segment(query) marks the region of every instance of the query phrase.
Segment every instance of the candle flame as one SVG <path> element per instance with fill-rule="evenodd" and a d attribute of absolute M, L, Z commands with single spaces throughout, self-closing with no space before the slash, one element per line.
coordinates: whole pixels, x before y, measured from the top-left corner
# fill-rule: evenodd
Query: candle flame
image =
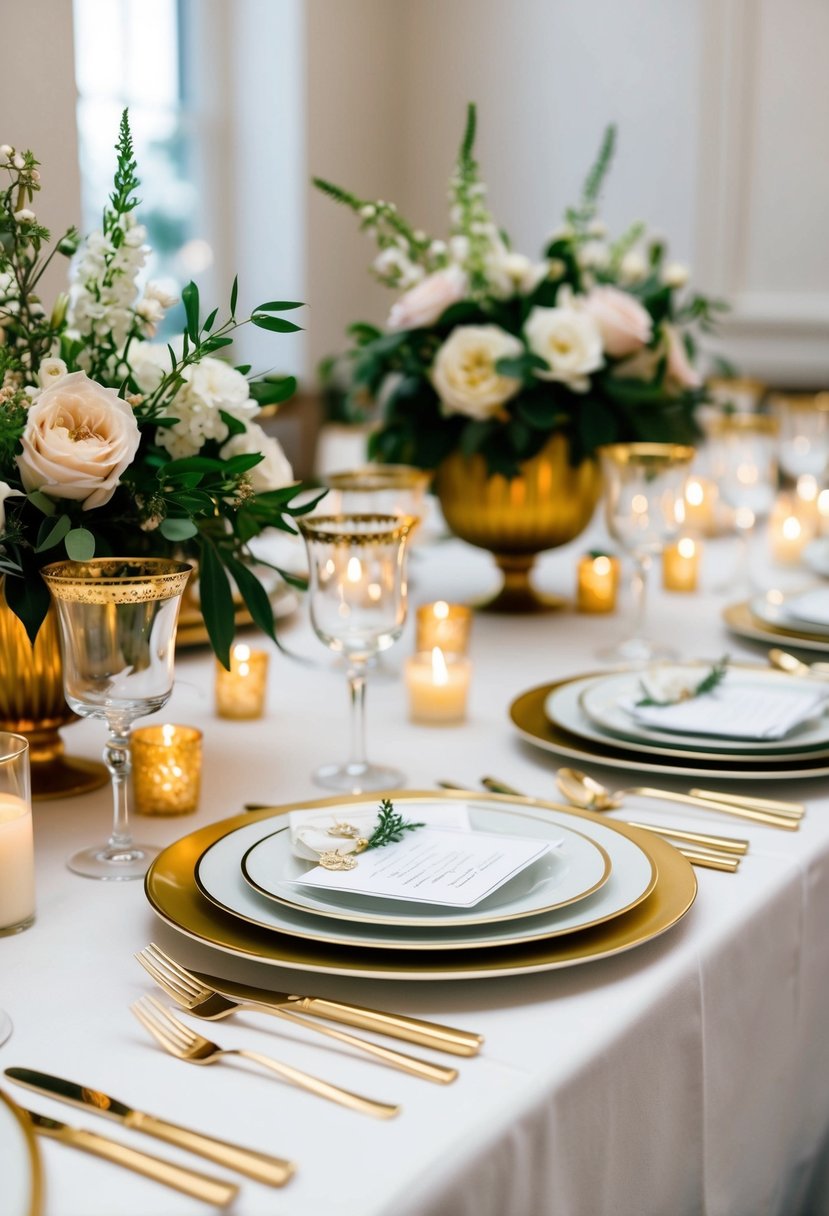
<path fill-rule="evenodd" d="M 240 662 L 244 662 L 250 660 L 250 647 L 245 644 L 239 644 L 235 645 L 233 652 L 233 658 Z"/>
<path fill-rule="evenodd" d="M 433 606 L 433 614 L 437 619 L 444 620 L 448 618 L 449 614 L 449 606 L 447 602 L 443 601 L 436 601 Z"/>
<path fill-rule="evenodd" d="M 593 568 L 596 575 L 604 577 L 611 571 L 611 560 L 606 556 L 601 556 L 594 559 L 593 564 Z"/>
<path fill-rule="evenodd" d="M 685 495 L 687 502 L 693 506 L 700 506 L 704 503 L 705 493 L 703 485 L 698 479 L 690 479 L 687 484 Z"/>
<path fill-rule="evenodd" d="M 347 580 L 351 583 L 358 583 L 362 580 L 363 574 L 362 566 L 360 560 L 356 557 L 351 557 L 348 562 L 346 576 Z"/>
<path fill-rule="evenodd" d="M 786 540 L 795 541 L 800 537 L 802 529 L 800 521 L 794 516 L 789 516 L 782 522 L 782 532 L 783 536 Z"/>
<path fill-rule="evenodd" d="M 162 731 L 163 743 L 169 746 L 173 741 L 175 734 L 175 726 L 170 724 L 166 724 L 162 726 Z"/>
<path fill-rule="evenodd" d="M 438 647 L 432 648 L 432 670 L 433 682 L 435 685 L 444 686 L 448 683 L 448 671 L 445 659 L 442 650 Z"/>
<path fill-rule="evenodd" d="M 814 476 L 810 474 L 803 474 L 797 477 L 796 488 L 797 497 L 802 501 L 811 503 L 818 500 L 819 494 L 818 482 Z"/>
<path fill-rule="evenodd" d="M 694 557 L 696 552 L 696 547 L 695 542 L 690 538 L 686 537 L 679 540 L 677 547 L 679 555 L 683 558 L 690 559 Z"/>

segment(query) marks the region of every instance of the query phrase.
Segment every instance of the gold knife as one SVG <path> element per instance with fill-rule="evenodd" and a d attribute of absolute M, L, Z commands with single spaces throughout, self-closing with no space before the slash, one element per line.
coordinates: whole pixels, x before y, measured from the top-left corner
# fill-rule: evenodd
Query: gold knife
<path fill-rule="evenodd" d="M 213 1206 L 227 1207 L 240 1191 L 237 1185 L 214 1178 L 133 1149 L 119 1142 L 86 1130 L 72 1127 L 21 1107 L 30 1120 L 36 1133 L 99 1157 L 133 1171 Z"/>
<path fill-rule="evenodd" d="M 192 972 L 199 980 L 227 997 L 273 1008 L 285 1006 L 294 1011 L 396 1038 L 455 1055 L 469 1057 L 478 1053 L 484 1041 L 483 1036 L 419 1019 L 311 996 L 300 996 L 267 990 L 199 972 Z"/>
<path fill-rule="evenodd" d="M 12 1067 L 5 1070 L 5 1076 L 20 1086 L 117 1121 L 129 1129 L 144 1133 L 206 1158 L 229 1169 L 239 1172 L 267 1185 L 283 1186 L 296 1170 L 292 1162 L 260 1152 L 247 1149 L 185 1128 L 137 1110 L 104 1093 L 49 1074 L 25 1068 Z"/>

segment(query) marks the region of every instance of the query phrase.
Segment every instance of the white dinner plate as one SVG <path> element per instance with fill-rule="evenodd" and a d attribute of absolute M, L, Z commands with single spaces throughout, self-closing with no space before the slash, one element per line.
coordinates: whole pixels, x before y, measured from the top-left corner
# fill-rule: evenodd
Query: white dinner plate
<path fill-rule="evenodd" d="M 802 558 L 804 564 L 814 573 L 823 578 L 829 578 L 829 537 L 822 537 L 810 542 L 803 551 Z"/>
<path fill-rule="evenodd" d="M 753 597 L 749 605 L 752 615 L 763 624 L 792 631 L 803 631 L 829 641 L 829 625 L 824 621 L 812 619 L 798 611 L 797 603 L 805 593 L 801 591 L 791 594 L 774 591 Z M 829 600 L 829 590 L 821 588 L 821 596 Z"/>
<path fill-rule="evenodd" d="M 293 855 L 289 835 L 283 827 L 262 837 L 242 858 L 242 875 L 259 894 L 306 913 L 334 919 L 403 926 L 418 929 L 488 924 L 551 912 L 592 893 L 609 878 L 610 867 L 606 853 L 576 829 L 551 824 L 548 820 L 470 803 L 467 808 L 471 830 L 548 839 L 557 846 L 473 907 L 451 907 L 359 895 L 297 884 L 294 880 L 308 872 L 309 862 Z M 373 811 L 374 800 L 366 804 Z"/>
<path fill-rule="evenodd" d="M 40 1159 L 36 1139 L 29 1120 L 4 1092 L 0 1091 L 0 1211 L 3 1216 L 40 1216 L 42 1200 L 42 1184 Z"/>
<path fill-rule="evenodd" d="M 637 750 L 649 751 L 654 746 L 670 748 L 676 753 L 689 752 L 716 755 L 785 755 L 829 749 L 829 717 L 822 714 L 799 726 L 782 739 L 774 740 L 737 739 L 666 731 L 637 722 L 619 703 L 634 700 L 640 689 L 641 672 L 623 672 L 584 681 L 577 690 L 576 701 L 582 715 L 573 706 L 573 686 L 550 694 L 547 716 L 566 729 L 593 739 L 607 742 L 609 734 L 614 744 L 629 743 Z M 783 673 L 733 666 L 727 678 L 735 684 L 756 688 L 759 696 L 764 688 L 785 687 L 812 696 L 816 689 Z M 679 669 L 687 672 L 690 679 L 698 678 L 706 664 L 679 665 Z M 584 717 L 595 729 L 585 734 Z"/>
<path fill-rule="evenodd" d="M 241 857 L 274 825 L 255 822 L 221 837 L 202 854 L 196 866 L 195 880 L 202 894 L 226 913 L 262 928 L 327 944 L 375 948 L 434 951 L 510 945 L 558 936 L 597 925 L 632 909 L 651 893 L 656 879 L 655 868 L 646 853 L 630 839 L 604 825 L 578 819 L 579 831 L 601 848 L 610 860 L 610 873 L 606 882 L 591 894 L 566 907 L 519 920 L 476 925 L 422 929 L 414 927 L 321 919 L 262 897 L 248 885 L 241 873 Z M 566 829 L 577 820 L 566 811 L 522 808 L 498 810 L 513 833 L 521 820 L 526 831 L 533 820 L 542 831 Z"/>
<path fill-rule="evenodd" d="M 749 600 L 728 605 L 723 611 L 723 618 L 728 629 L 738 637 L 762 643 L 766 648 L 771 646 L 791 650 L 806 651 L 815 654 L 829 654 L 829 638 L 823 637 L 803 628 L 797 629 L 768 625 L 758 620 L 751 611 Z"/>

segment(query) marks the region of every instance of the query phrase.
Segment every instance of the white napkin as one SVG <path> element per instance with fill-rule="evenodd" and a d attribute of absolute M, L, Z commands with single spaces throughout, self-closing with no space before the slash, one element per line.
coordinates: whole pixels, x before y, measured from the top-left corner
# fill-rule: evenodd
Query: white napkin
<path fill-rule="evenodd" d="M 829 589 L 818 588 L 790 598 L 785 601 L 784 612 L 788 617 L 823 625 L 829 625 Z"/>
<path fill-rule="evenodd" d="M 826 690 L 787 688 L 761 688 L 756 684 L 741 683 L 726 678 L 714 691 L 667 706 L 637 706 L 633 698 L 620 704 L 638 723 L 670 732 L 751 740 L 781 740 L 796 727 L 823 712 L 829 696 Z"/>
<path fill-rule="evenodd" d="M 321 853 L 332 849 L 344 854 L 354 852 L 358 842 L 357 838 L 333 834 L 329 830 L 344 822 L 356 829 L 358 836 L 369 838 L 377 824 L 379 807 L 359 811 L 344 807 L 338 812 L 313 810 L 291 812 L 289 816 L 290 835 L 293 855 L 317 862 Z M 399 809 L 405 820 L 422 823 L 432 827 L 470 830 L 468 811 L 466 804 L 443 804 L 433 807 L 403 803 Z"/>

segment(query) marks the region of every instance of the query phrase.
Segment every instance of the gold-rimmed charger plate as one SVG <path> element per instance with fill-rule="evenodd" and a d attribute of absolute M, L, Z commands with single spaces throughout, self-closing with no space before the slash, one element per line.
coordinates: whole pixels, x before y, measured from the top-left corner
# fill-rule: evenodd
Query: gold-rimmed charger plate
<path fill-rule="evenodd" d="M 723 780 L 781 780 L 829 775 L 829 754 L 823 763 L 813 757 L 786 757 L 773 761 L 747 760 L 745 755 L 719 761 L 704 760 L 696 764 L 691 753 L 684 753 L 681 764 L 663 748 L 647 754 L 650 758 L 625 750 L 618 740 L 609 738 L 606 745 L 572 734 L 548 719 L 544 708 L 547 698 L 556 689 L 585 678 L 585 674 L 538 686 L 519 695 L 510 705 L 509 715 L 520 735 L 533 746 L 584 763 L 600 764 L 610 768 L 683 776 L 710 776 Z"/>
<path fill-rule="evenodd" d="M 829 639 L 824 635 L 817 635 L 802 631 L 789 630 L 779 626 L 774 626 L 758 620 L 750 610 L 750 601 L 743 601 L 728 606 L 723 611 L 723 618 L 730 631 L 739 637 L 764 643 L 768 645 L 779 646 L 785 641 L 788 649 L 802 649 L 819 653 L 829 653 Z"/>
<path fill-rule="evenodd" d="M 196 864 L 203 851 L 227 832 L 255 819 L 265 819 L 297 809 L 343 804 L 342 797 L 316 801 L 239 815 L 193 832 L 164 850 L 154 861 L 144 881 L 149 904 L 160 918 L 184 935 L 233 956 L 288 969 L 374 979 L 407 980 L 462 980 L 540 972 L 585 963 L 629 950 L 664 933 L 682 919 L 694 901 L 698 886 L 689 862 L 670 845 L 654 835 L 614 821 L 612 828 L 633 840 L 651 860 L 658 874 L 653 892 L 635 908 L 599 926 L 552 939 L 485 950 L 459 950 L 443 954 L 427 952 L 402 959 L 397 952 L 329 946 L 258 929 L 221 912 L 200 894 L 193 879 Z M 392 791 L 395 802 L 434 796 L 434 791 Z M 574 820 L 593 821 L 611 826 L 606 818 L 573 809 Z M 523 799 L 490 794 L 492 804 L 523 805 Z M 468 798 L 466 792 L 445 791 L 446 798 Z M 546 804 L 535 800 L 531 804 L 536 809 Z"/>
<path fill-rule="evenodd" d="M 0 1089 L 0 1208 L 4 1216 L 41 1216 L 44 1192 L 42 1164 L 37 1139 L 30 1120 L 21 1108 L 4 1091 Z"/>

